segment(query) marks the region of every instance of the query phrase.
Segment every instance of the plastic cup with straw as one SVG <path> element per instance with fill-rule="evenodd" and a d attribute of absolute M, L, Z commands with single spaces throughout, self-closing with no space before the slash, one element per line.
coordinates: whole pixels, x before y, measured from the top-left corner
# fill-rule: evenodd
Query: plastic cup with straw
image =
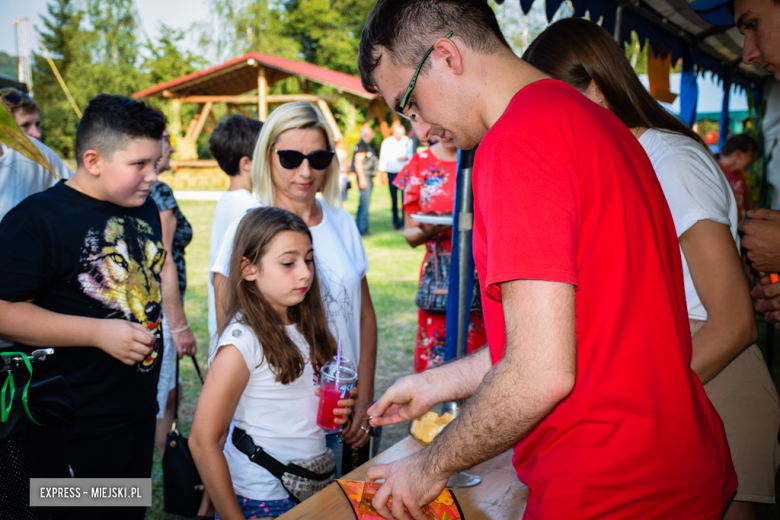
<path fill-rule="evenodd" d="M 321 369 L 320 399 L 317 420 L 317 424 L 325 430 L 338 430 L 341 426 L 334 422 L 337 417 L 334 413 L 335 409 L 339 408 L 338 401 L 349 397 L 350 390 L 355 386 L 357 375 L 353 363 L 342 355 L 342 340 L 338 339 L 338 345 L 337 354 L 334 360 Z"/>

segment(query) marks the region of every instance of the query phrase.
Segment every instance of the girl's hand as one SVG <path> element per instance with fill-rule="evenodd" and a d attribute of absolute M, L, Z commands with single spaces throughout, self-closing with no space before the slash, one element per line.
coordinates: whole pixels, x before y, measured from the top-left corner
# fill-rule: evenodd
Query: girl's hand
<path fill-rule="evenodd" d="M 349 421 L 349 417 L 355 404 L 355 400 L 354 397 L 357 396 L 357 388 L 350 389 L 350 398 L 337 401 L 338 408 L 334 408 L 334 415 L 343 416 L 334 419 L 335 424 L 344 425 Z M 315 389 L 315 395 L 320 396 L 320 388 Z"/>

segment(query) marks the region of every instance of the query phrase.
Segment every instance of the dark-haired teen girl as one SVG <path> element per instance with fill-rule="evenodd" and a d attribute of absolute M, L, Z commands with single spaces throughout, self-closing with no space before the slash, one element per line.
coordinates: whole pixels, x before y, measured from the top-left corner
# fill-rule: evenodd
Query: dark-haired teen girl
<path fill-rule="evenodd" d="M 258 208 L 248 212 L 239 225 L 233 245 L 226 301 L 230 303 L 219 331 L 219 339 L 209 359 L 210 367 L 196 410 L 191 431 L 190 446 L 204 483 L 221 519 L 275 518 L 293 507 L 292 490 L 256 460 L 250 460 L 246 446 L 252 451 L 261 448 L 284 466 L 291 462 L 323 460 L 335 472 L 335 458 L 326 447 L 324 430 L 316 424 L 319 399 L 315 393 L 318 383 L 319 368 L 327 364 L 336 351 L 329 329 L 313 258 L 312 239 L 309 229 L 300 217 L 280 208 Z M 335 422 L 345 423 L 354 403 L 353 398 L 340 401 L 334 413 L 345 416 Z M 219 440 L 229 425 L 232 429 L 222 450 Z"/>
<path fill-rule="evenodd" d="M 571 18 L 551 24 L 526 50 L 523 59 L 554 78 L 564 81 L 616 115 L 635 135 L 648 155 L 667 200 L 674 222 L 681 250 L 685 291 L 692 338 L 692 369 L 704 385 L 707 394 L 723 421 L 739 484 L 736 495 L 726 511 L 724 520 L 755 518 L 755 502 L 774 503 L 774 478 L 780 459 L 777 431 L 780 426 L 780 406 L 777 393 L 760 351 L 754 343 L 757 333 L 749 290 L 740 260 L 737 232 L 737 205 L 727 180 L 699 137 L 663 108 L 642 85 L 618 44 L 603 28 L 588 20 Z"/>

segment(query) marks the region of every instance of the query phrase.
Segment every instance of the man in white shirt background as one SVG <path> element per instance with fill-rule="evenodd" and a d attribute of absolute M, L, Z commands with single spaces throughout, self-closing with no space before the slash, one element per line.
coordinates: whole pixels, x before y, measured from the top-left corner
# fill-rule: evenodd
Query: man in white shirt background
<path fill-rule="evenodd" d="M 392 184 L 397 175 L 408 162 L 411 157 L 411 140 L 407 137 L 405 128 L 397 121 L 392 124 L 392 135 L 384 140 L 381 146 L 380 151 L 378 170 L 387 173 L 388 180 L 390 188 L 390 195 L 392 203 L 392 219 L 394 229 L 402 229 L 403 225 L 403 212 L 402 208 L 399 215 L 398 195 L 399 189 Z"/>

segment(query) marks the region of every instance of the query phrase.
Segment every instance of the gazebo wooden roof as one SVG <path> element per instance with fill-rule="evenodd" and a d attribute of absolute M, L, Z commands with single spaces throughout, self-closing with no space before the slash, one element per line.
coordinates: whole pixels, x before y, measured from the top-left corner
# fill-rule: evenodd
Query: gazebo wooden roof
<path fill-rule="evenodd" d="M 356 77 L 309 63 L 255 52 L 251 52 L 214 67 L 192 73 L 133 94 L 133 98 L 158 97 L 169 98 L 178 107 L 183 103 L 197 103 L 201 105 L 200 113 L 190 123 L 183 138 L 193 145 L 210 117 L 215 124 L 211 109 L 214 103 L 224 102 L 231 108 L 241 111 L 236 105 L 257 105 L 259 119 L 264 122 L 267 117 L 269 104 L 293 101 L 309 101 L 317 104 L 328 122 L 337 140 L 342 137 L 327 102 L 340 96 L 302 94 L 288 95 L 268 95 L 268 86 L 291 76 L 298 76 L 312 82 L 336 88 L 339 93 L 362 99 L 374 105 L 382 99 L 363 89 L 360 79 Z M 259 95 L 243 95 L 256 89 Z M 381 114 L 381 107 L 374 107 L 377 114 Z"/>
<path fill-rule="evenodd" d="M 210 68 L 192 73 L 159 85 L 135 93 L 133 97 L 138 98 L 159 95 L 166 96 L 166 90 L 170 97 L 209 96 L 233 96 L 257 89 L 260 71 L 264 71 L 265 81 L 269 85 L 293 75 L 300 76 L 316 83 L 330 86 L 347 93 L 373 101 L 376 96 L 364 90 L 359 78 L 309 63 L 264 54 L 257 52 L 251 52 L 242 56 Z"/>

